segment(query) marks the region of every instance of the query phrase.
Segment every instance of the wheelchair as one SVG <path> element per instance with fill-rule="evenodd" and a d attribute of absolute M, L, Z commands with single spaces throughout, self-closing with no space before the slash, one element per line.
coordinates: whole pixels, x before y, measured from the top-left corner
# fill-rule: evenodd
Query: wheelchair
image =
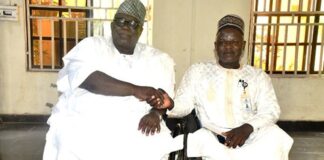
<path fill-rule="evenodd" d="M 170 118 L 164 117 L 165 122 L 168 127 L 172 132 L 172 136 L 174 137 L 178 135 L 183 134 L 184 136 L 184 148 L 181 150 L 180 150 L 170 153 L 169 158 L 169 160 L 202 160 L 202 158 L 200 157 L 192 157 L 188 158 L 187 155 L 187 143 L 188 133 L 192 133 L 201 128 L 200 122 L 196 114 L 194 109 L 191 113 L 186 116 L 182 118 Z"/>

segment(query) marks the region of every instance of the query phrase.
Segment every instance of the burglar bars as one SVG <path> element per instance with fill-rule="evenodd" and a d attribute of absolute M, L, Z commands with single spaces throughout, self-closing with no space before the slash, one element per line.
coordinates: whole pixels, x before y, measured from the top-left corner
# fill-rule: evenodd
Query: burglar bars
<path fill-rule="evenodd" d="M 268 72 L 271 76 L 288 77 L 301 77 L 318 76 L 322 78 L 324 62 L 323 55 L 324 33 L 324 13 L 322 10 L 324 7 L 320 0 L 311 0 L 307 1 L 303 0 L 294 1 L 280 0 L 276 0 L 272 1 L 268 0 L 251 0 L 252 9 L 251 14 L 248 55 L 249 53 L 249 63 Z M 308 5 L 307 7 L 303 6 L 306 2 Z M 282 7 L 286 5 L 287 8 Z"/>

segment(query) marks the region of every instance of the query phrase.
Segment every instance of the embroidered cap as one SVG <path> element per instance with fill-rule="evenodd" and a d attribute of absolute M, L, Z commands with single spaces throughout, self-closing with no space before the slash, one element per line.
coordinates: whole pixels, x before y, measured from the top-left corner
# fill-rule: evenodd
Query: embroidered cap
<path fill-rule="evenodd" d="M 218 33 L 222 28 L 230 26 L 234 27 L 238 29 L 244 34 L 244 22 L 242 18 L 237 15 L 232 14 L 228 14 L 230 15 L 227 15 L 220 19 L 218 23 Z"/>
<path fill-rule="evenodd" d="M 120 13 L 129 15 L 134 17 L 139 20 L 140 24 L 143 25 L 145 17 L 146 11 L 145 6 L 139 1 L 141 0 L 125 0 L 120 6 L 117 11 L 116 14 Z"/>

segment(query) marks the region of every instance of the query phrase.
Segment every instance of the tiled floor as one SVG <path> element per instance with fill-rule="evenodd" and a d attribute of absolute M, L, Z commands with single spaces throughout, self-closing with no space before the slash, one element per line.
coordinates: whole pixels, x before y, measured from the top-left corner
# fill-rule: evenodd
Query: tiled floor
<path fill-rule="evenodd" d="M 43 124 L 15 124 L 1 125 L 0 123 L 0 160 L 41 160 L 42 158 L 43 149 L 45 142 L 45 135 L 47 131 L 48 127 Z"/>
<path fill-rule="evenodd" d="M 294 144 L 290 153 L 290 160 L 324 160 L 324 133 L 322 132 L 295 132 L 291 133 L 288 133 L 293 137 L 294 141 Z"/>
<path fill-rule="evenodd" d="M 45 141 L 44 142 L 45 137 L 48 127 L 43 124 L 0 124 L 0 160 L 42 160 L 42 154 Z M 290 160 L 324 160 L 324 133 L 318 132 L 293 132 L 289 133 L 294 139 L 294 144 L 290 153 Z"/>

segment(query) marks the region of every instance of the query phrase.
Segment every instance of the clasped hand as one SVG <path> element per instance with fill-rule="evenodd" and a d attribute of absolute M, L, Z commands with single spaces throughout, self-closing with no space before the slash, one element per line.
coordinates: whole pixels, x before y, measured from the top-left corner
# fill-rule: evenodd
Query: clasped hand
<path fill-rule="evenodd" d="M 134 96 L 137 98 L 141 101 L 145 101 L 151 106 L 154 108 L 161 109 L 169 108 L 171 106 L 171 102 L 172 100 L 164 90 L 160 89 L 156 89 L 152 87 L 140 86 L 136 86 L 134 89 Z"/>
<path fill-rule="evenodd" d="M 163 98 L 164 100 L 162 93 L 158 90 L 152 87 L 140 86 L 136 86 L 134 89 L 134 96 L 140 100 L 141 101 L 145 101 L 151 106 L 155 108 L 157 108 L 161 105 L 163 104 Z"/>
<path fill-rule="evenodd" d="M 240 147 L 244 145 L 245 141 L 249 138 L 250 135 L 253 131 L 253 127 L 249 124 L 246 123 L 239 127 L 233 129 L 227 132 L 221 133 L 226 137 L 225 141 L 225 145 L 230 148 L 236 148 L 238 146 Z"/>

